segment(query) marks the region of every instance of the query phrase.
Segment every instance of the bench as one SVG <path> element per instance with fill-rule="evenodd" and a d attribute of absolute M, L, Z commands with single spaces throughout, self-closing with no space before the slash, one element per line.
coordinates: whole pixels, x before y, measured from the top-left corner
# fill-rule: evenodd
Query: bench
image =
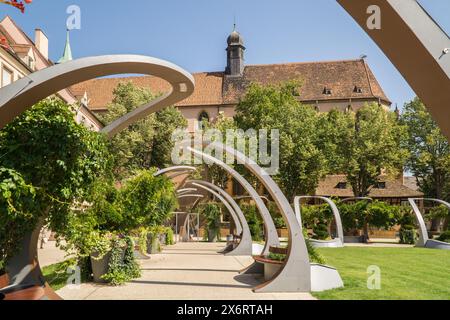
<path fill-rule="evenodd" d="M 286 261 L 275 260 L 271 259 L 267 256 L 260 255 L 258 256 L 253 256 L 254 261 L 259 264 L 263 265 L 264 271 L 264 279 L 267 281 L 271 280 L 281 269 L 284 265 Z M 270 253 L 275 254 L 283 255 L 287 255 L 288 251 L 288 249 L 287 248 L 277 247 L 270 247 L 269 250 Z"/>

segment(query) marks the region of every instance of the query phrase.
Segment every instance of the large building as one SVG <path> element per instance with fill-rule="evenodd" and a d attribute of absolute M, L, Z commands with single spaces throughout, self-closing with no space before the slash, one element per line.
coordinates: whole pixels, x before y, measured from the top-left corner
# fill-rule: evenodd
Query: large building
<path fill-rule="evenodd" d="M 245 65 L 245 48 L 242 36 L 235 29 L 227 39 L 227 58 L 225 70 L 221 71 L 193 73 L 196 83 L 195 91 L 192 96 L 176 105 L 176 106 L 188 121 L 188 130 L 193 132 L 200 128 L 203 119 L 214 121 L 221 113 L 226 117 L 233 117 L 235 113 L 235 107 L 251 83 L 270 84 L 276 84 L 291 80 L 300 80 L 301 86 L 298 91 L 298 98 L 302 103 L 315 106 L 319 112 L 327 112 L 333 109 L 356 111 L 367 103 L 377 103 L 381 108 L 390 109 L 391 103 L 368 65 L 364 59 L 314 62 L 307 62 L 261 65 Z M 81 96 L 87 93 L 89 101 L 89 108 L 96 113 L 105 113 L 113 99 L 113 92 L 119 83 L 130 81 L 139 87 L 146 88 L 155 93 L 165 92 L 170 89 L 169 85 L 158 78 L 150 76 L 95 79 L 75 85 L 71 89 L 76 95 Z M 374 198 L 398 204 L 406 202 L 408 197 L 421 197 L 421 193 L 404 185 L 403 176 L 393 181 L 384 179 L 372 190 L 370 195 Z M 352 197 L 353 193 L 346 181 L 345 176 L 329 176 L 320 182 L 315 194 L 325 196 L 335 196 L 343 198 Z M 230 184 L 229 189 L 236 195 L 242 194 L 243 190 L 237 183 Z"/>
<path fill-rule="evenodd" d="M 36 71 L 41 70 L 53 65 L 48 56 L 49 50 L 49 40 L 43 31 L 39 29 L 35 29 L 35 37 L 34 41 L 28 37 L 22 29 L 18 27 L 14 21 L 7 15 L 0 23 L 0 88 L 10 84 Z M 97 118 L 84 104 L 80 104 L 80 108 L 75 116 L 78 122 L 83 124 L 93 130 L 98 131 L 102 128 L 102 124 Z M 57 93 L 57 96 L 67 103 L 71 105 L 79 102 L 69 89 L 65 89 Z M 67 41 L 65 52 L 66 54 L 71 45 Z"/>
<path fill-rule="evenodd" d="M 227 117 L 232 117 L 237 104 L 251 83 L 274 84 L 290 80 L 299 80 L 302 84 L 299 90 L 299 100 L 304 103 L 316 106 L 319 111 L 327 112 L 334 108 L 342 110 L 352 109 L 356 111 L 366 103 L 375 102 L 386 108 L 390 108 L 391 103 L 387 97 L 364 59 L 317 62 L 309 62 L 261 65 L 245 65 L 245 50 L 243 38 L 237 31 L 233 31 L 227 40 L 227 59 L 225 71 L 193 73 L 197 86 L 192 96 L 176 105 L 181 112 L 188 121 L 190 132 L 194 132 L 199 126 L 204 118 L 214 121 L 221 113 Z M 106 112 L 113 98 L 113 91 L 120 82 L 132 81 L 137 86 L 150 89 L 154 93 L 164 92 L 169 89 L 169 85 L 158 78 L 150 76 L 123 78 L 109 78 L 97 79 L 78 84 L 71 88 L 76 95 L 81 96 L 87 91 L 89 100 L 89 107 L 93 112 L 100 113 Z"/>

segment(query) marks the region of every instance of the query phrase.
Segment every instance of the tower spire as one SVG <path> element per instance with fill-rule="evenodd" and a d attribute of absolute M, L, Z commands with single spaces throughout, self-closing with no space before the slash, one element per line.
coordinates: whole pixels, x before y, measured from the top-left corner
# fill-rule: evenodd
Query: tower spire
<path fill-rule="evenodd" d="M 73 60 L 71 47 L 70 42 L 70 32 L 67 28 L 67 31 L 66 42 L 63 55 L 57 63 L 59 64 L 67 62 Z"/>

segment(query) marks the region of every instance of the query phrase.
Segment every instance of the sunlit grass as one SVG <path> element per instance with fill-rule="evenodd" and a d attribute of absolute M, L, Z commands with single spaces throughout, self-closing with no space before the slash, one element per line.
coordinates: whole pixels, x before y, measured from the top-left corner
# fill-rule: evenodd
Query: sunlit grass
<path fill-rule="evenodd" d="M 450 300 L 450 251 L 442 250 L 411 248 L 371 248 L 348 247 L 340 249 L 320 249 L 319 252 L 325 257 L 327 264 L 337 268 L 345 284 L 345 288 L 319 293 L 314 293 L 314 296 L 320 299 L 363 300 Z M 381 290 L 369 290 L 367 284 L 369 275 L 367 271 L 369 266 L 378 266 L 381 270 Z"/>

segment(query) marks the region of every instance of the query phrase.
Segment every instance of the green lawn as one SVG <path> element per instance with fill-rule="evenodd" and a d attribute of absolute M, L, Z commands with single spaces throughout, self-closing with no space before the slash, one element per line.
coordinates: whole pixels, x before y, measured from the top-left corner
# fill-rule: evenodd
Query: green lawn
<path fill-rule="evenodd" d="M 325 257 L 327 264 L 337 268 L 344 282 L 345 288 L 314 294 L 318 299 L 333 300 L 409 300 L 413 299 L 426 300 L 450 300 L 450 251 L 441 250 L 410 248 L 369 248 L 347 247 L 339 249 L 319 249 L 320 253 Z M 378 266 L 381 270 L 381 290 L 368 290 L 367 285 L 368 276 L 367 269 L 373 265 Z"/>

